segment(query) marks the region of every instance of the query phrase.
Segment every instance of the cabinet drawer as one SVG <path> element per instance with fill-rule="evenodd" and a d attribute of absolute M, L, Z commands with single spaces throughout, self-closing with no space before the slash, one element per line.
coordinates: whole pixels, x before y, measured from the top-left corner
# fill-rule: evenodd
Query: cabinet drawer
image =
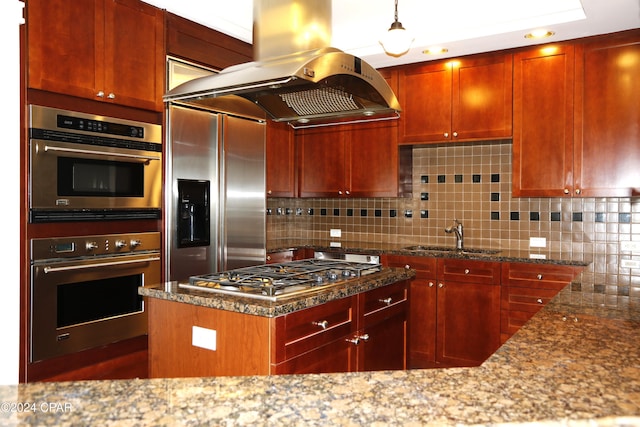
<path fill-rule="evenodd" d="M 471 282 L 481 284 L 500 284 L 500 263 L 496 262 L 460 259 L 445 259 L 438 263 L 438 279 L 447 282 L 451 281 L 466 282 Z"/>
<path fill-rule="evenodd" d="M 363 301 L 361 307 L 363 307 L 364 322 L 364 326 L 386 319 L 406 310 L 408 291 L 407 281 L 402 281 L 366 292 L 362 296 Z"/>
<path fill-rule="evenodd" d="M 503 287 L 501 301 L 501 309 L 506 310 L 510 310 L 530 312 L 534 313 L 538 311 L 548 303 L 559 291 L 559 289 L 545 289 L 516 287 Z"/>
<path fill-rule="evenodd" d="M 510 337 L 514 334 L 530 319 L 535 315 L 535 312 L 519 311 L 515 311 L 501 310 L 501 340 L 503 343 Z"/>
<path fill-rule="evenodd" d="M 546 264 L 506 263 L 503 265 L 502 280 L 503 285 L 514 287 L 523 287 L 545 289 L 553 289 L 560 290 L 570 283 L 577 274 L 581 271 L 582 267 L 554 265 Z"/>
<path fill-rule="evenodd" d="M 266 263 L 280 263 L 292 261 L 294 258 L 294 250 L 287 250 L 278 252 L 268 253 L 266 257 Z"/>
<path fill-rule="evenodd" d="M 317 306 L 286 315 L 283 320 L 277 319 L 283 322 L 285 359 L 295 356 L 333 341 L 346 335 L 355 330 L 353 298 L 349 297 L 336 300 Z"/>
<path fill-rule="evenodd" d="M 437 259 L 435 258 L 412 256 L 388 255 L 386 258 L 387 265 L 391 267 L 407 267 L 416 270 L 416 278 L 427 279 L 435 279 L 436 275 L 436 271 Z"/>

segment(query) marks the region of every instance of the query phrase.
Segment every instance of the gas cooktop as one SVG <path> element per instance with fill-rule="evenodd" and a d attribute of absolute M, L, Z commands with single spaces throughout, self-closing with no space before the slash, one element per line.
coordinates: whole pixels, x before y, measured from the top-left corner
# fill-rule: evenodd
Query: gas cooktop
<path fill-rule="evenodd" d="M 267 264 L 236 269 L 222 272 L 190 277 L 189 282 L 177 285 L 182 288 L 274 301 L 292 297 L 319 290 L 362 276 L 382 271 L 382 266 L 378 264 L 363 263 L 328 259 L 306 259 L 277 264 Z"/>

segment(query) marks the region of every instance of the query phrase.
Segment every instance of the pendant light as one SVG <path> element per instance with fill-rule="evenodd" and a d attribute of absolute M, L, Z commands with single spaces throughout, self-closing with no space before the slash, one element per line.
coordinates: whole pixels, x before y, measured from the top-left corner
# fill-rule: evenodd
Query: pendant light
<path fill-rule="evenodd" d="M 402 56 L 408 52 L 414 39 L 407 31 L 398 20 L 398 0 L 395 0 L 395 18 L 388 31 L 382 38 L 380 42 L 386 54 L 396 57 Z"/>

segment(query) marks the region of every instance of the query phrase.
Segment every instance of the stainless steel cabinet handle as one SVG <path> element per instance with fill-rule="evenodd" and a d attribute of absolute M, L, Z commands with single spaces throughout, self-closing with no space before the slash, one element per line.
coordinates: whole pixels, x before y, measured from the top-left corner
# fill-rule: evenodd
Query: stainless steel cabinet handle
<path fill-rule="evenodd" d="M 458 133 L 457 132 L 453 132 L 453 136 L 456 137 L 458 136 Z"/>
<path fill-rule="evenodd" d="M 360 335 L 358 338 L 363 341 L 366 342 L 369 340 L 370 336 L 367 334 L 362 334 L 364 335 Z"/>
<path fill-rule="evenodd" d="M 343 194 L 341 190 L 339 190 L 338 193 L 340 195 L 342 195 Z"/>
<path fill-rule="evenodd" d="M 387 305 L 391 305 L 392 301 L 393 301 L 391 297 L 390 297 L 383 299 L 379 299 L 379 303 L 380 302 Z"/>
<path fill-rule="evenodd" d="M 346 195 L 349 195 L 350 193 L 349 189 L 348 191 L 347 189 L 345 192 Z"/>
<path fill-rule="evenodd" d="M 439 283 L 438 286 L 439 288 L 443 288 L 444 286 L 444 284 L 443 283 Z"/>
<path fill-rule="evenodd" d="M 564 194 L 569 194 L 570 193 L 569 189 L 564 188 L 566 189 L 563 190 Z"/>
<path fill-rule="evenodd" d="M 116 97 L 114 93 L 109 93 L 107 97 L 109 99 L 115 99 Z"/>
<path fill-rule="evenodd" d="M 313 321 L 312 324 L 316 326 L 318 326 L 323 329 L 325 329 L 328 327 L 329 323 L 328 321 L 324 320 L 320 321 Z"/>
<path fill-rule="evenodd" d="M 82 265 L 74 265 L 58 267 L 46 266 L 43 270 L 45 274 L 55 272 L 75 270 L 95 268 L 122 265 L 156 261 L 160 261 L 160 257 L 152 257 L 146 258 L 132 260 L 118 261 L 114 261 L 101 263 L 97 263 Z"/>
<path fill-rule="evenodd" d="M 117 157 L 135 159 L 150 161 L 151 160 L 160 160 L 160 157 L 156 156 L 149 156 L 118 153 L 105 152 L 90 150 L 78 149 L 59 147 L 55 147 L 44 145 L 44 151 L 47 152 L 51 151 L 56 152 L 60 152 L 81 154 L 85 154 L 101 156 L 110 157 Z"/>
<path fill-rule="evenodd" d="M 104 91 L 100 91 L 96 94 L 96 98 L 97 97 L 103 98 L 104 96 Z"/>
<path fill-rule="evenodd" d="M 360 343 L 360 339 L 359 337 L 356 337 L 352 338 L 347 338 L 346 341 L 355 345 L 358 345 Z"/>
<path fill-rule="evenodd" d="M 540 298 L 538 298 L 537 301 L 540 305 L 541 304 L 543 303 L 543 300 Z"/>
<path fill-rule="evenodd" d="M 538 280 L 542 280 L 543 276 L 542 274 L 538 274 L 537 277 Z"/>
<path fill-rule="evenodd" d="M 429 287 L 433 287 L 434 285 L 434 283 L 433 282 L 429 282 Z"/>
<path fill-rule="evenodd" d="M 580 193 L 581 195 L 581 189 L 577 188 L 579 189 L 575 189 L 575 193 L 579 195 Z"/>
<path fill-rule="evenodd" d="M 449 133 L 447 132 L 445 132 L 444 135 L 445 138 L 448 138 L 449 137 Z"/>
<path fill-rule="evenodd" d="M 464 274 L 469 274 L 470 272 L 470 270 L 469 269 L 465 269 L 464 272 Z"/>
<path fill-rule="evenodd" d="M 409 264 L 407 264 L 403 267 L 406 269 L 410 269 L 411 268 Z"/>

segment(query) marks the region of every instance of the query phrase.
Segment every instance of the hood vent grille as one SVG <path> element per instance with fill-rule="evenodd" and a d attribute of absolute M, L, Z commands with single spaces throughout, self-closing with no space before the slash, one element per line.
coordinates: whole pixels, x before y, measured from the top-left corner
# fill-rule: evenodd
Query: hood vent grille
<path fill-rule="evenodd" d="M 325 114 L 346 111 L 353 111 L 361 108 L 354 100 L 352 96 L 344 90 L 328 87 L 321 88 L 304 91 L 287 93 L 280 95 L 284 102 L 299 115 L 304 116 Z"/>

